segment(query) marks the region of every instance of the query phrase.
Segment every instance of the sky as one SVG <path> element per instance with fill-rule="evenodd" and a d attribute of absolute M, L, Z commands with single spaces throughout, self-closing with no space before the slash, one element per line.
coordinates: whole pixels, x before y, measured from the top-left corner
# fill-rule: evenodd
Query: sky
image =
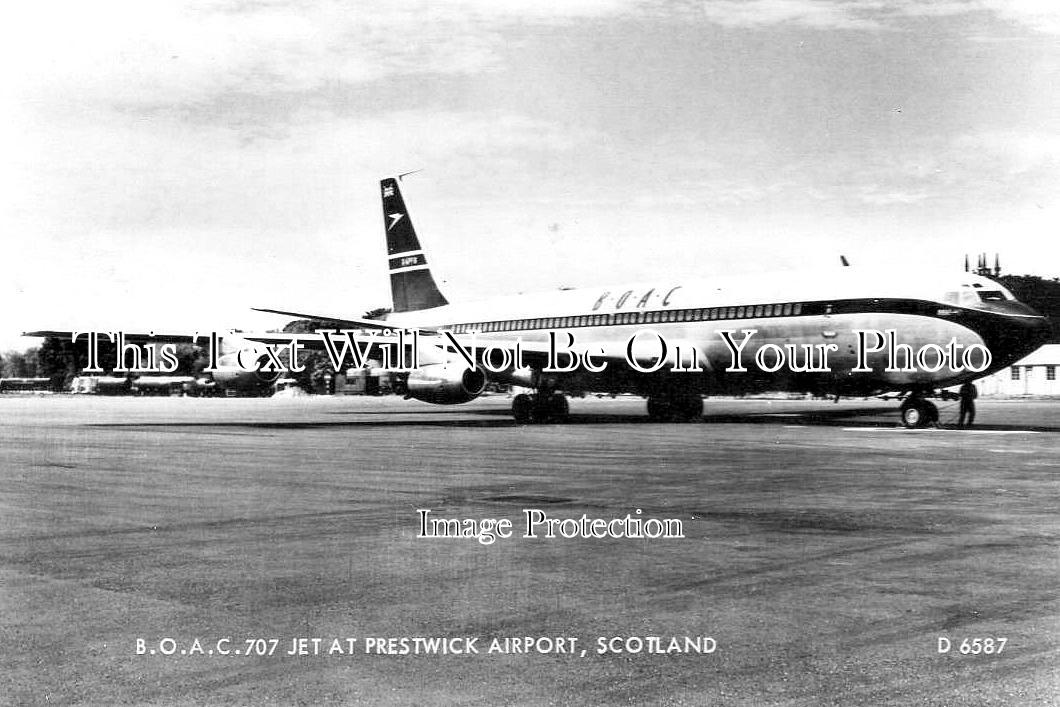
<path fill-rule="evenodd" d="M 999 253 L 1004 272 L 1060 277 L 1060 3 L 1025 0 L 408 0 L 392 3 L 323 0 L 42 2 L 8 7 L 0 34 L 0 226 L 4 247 L 0 300 L 0 351 L 36 344 L 18 333 L 35 329 L 211 330 L 275 328 L 287 319 L 249 311 L 261 306 L 349 317 L 390 303 L 378 179 L 421 168 L 403 181 L 405 201 L 449 301 L 575 286 L 833 267 L 843 253 L 853 264 L 904 271 L 914 264 L 961 269 L 965 253 Z"/>

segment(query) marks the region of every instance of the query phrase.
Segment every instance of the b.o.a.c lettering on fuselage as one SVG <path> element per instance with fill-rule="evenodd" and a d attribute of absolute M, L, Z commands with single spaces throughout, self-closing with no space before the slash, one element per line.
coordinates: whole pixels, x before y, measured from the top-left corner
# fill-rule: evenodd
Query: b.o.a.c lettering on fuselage
<path fill-rule="evenodd" d="M 618 292 L 605 291 L 599 295 L 592 308 L 594 312 L 602 309 L 612 309 L 616 311 L 626 309 L 643 309 L 655 306 L 668 307 L 673 294 L 683 286 L 674 285 L 663 288 L 652 287 L 646 290 L 640 290 L 628 289 Z"/>

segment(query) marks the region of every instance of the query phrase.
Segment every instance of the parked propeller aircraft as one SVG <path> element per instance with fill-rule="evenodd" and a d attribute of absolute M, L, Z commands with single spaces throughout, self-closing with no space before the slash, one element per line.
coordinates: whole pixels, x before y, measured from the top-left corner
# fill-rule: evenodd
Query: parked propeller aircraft
<path fill-rule="evenodd" d="M 940 389 L 982 377 L 1007 366 L 1040 346 L 1050 336 L 1049 322 L 993 280 L 965 272 L 901 274 L 841 266 L 825 273 L 791 273 L 697 280 L 664 279 L 651 282 L 500 297 L 473 303 L 450 303 L 437 286 L 403 198 L 398 176 L 380 182 L 394 311 L 379 320 L 270 309 L 257 310 L 336 324 L 343 329 L 306 334 L 272 333 L 227 335 L 213 375 L 221 385 L 268 386 L 284 372 L 276 352 L 281 347 L 326 350 L 337 370 L 380 355 L 394 367 L 406 367 L 408 396 L 430 403 L 459 405 L 481 395 L 490 380 L 527 387 L 534 392 L 515 396 L 511 410 L 518 423 L 563 421 L 569 412 L 565 393 L 633 393 L 646 397 L 648 415 L 655 420 L 693 420 L 703 415 L 702 395 L 786 391 L 842 396 L 899 393 L 903 424 L 918 428 L 937 420 L 937 408 L 929 401 Z M 64 335 L 60 332 L 34 332 L 38 335 Z"/>
<path fill-rule="evenodd" d="M 114 345 L 126 369 L 114 369 L 113 380 L 100 379 L 94 384 L 113 387 L 119 383 L 127 389 L 132 385 L 132 378 L 125 374 L 148 373 L 171 373 L 173 369 L 162 367 L 157 348 L 179 344 L 211 345 L 216 352 L 212 367 L 207 371 L 219 388 L 247 395 L 264 395 L 272 393 L 274 384 L 282 375 L 281 371 L 268 369 L 269 358 L 260 345 L 242 337 L 239 333 L 231 332 L 213 341 L 207 336 L 164 333 L 121 333 L 120 338 L 113 332 L 80 332 L 45 330 L 24 333 L 25 336 L 52 337 L 70 342 L 76 335 L 77 340 L 86 342 L 95 353 L 83 373 L 100 374 L 104 372 L 98 365 L 98 351 L 106 345 Z M 167 378 L 138 378 L 148 387 L 162 384 Z"/>

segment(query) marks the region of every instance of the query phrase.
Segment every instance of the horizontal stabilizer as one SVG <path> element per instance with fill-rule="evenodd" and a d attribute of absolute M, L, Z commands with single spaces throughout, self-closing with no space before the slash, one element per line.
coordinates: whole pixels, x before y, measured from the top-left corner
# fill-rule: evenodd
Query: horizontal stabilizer
<path fill-rule="evenodd" d="M 194 336 L 186 334 L 128 332 L 123 332 L 125 341 L 131 344 L 162 343 L 189 344 L 196 343 Z M 74 332 L 70 331 L 47 330 L 24 332 L 21 336 L 48 338 L 56 338 L 67 341 L 71 340 Z M 199 341 L 203 340 L 205 335 L 199 335 Z M 106 330 L 95 329 L 91 331 L 102 332 Z M 77 332 L 82 334 L 82 341 L 84 341 L 84 332 Z"/>

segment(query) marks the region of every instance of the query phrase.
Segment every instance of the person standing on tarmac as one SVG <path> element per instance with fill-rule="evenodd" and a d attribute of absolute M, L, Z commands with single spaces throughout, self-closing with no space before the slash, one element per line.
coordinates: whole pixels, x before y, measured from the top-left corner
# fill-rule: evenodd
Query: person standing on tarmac
<path fill-rule="evenodd" d="M 977 397 L 977 388 L 970 382 L 965 382 L 959 390 L 960 406 L 958 427 L 971 427 L 974 422 L 975 416 L 975 406 L 974 401 Z M 967 426 L 965 422 L 967 416 Z"/>

